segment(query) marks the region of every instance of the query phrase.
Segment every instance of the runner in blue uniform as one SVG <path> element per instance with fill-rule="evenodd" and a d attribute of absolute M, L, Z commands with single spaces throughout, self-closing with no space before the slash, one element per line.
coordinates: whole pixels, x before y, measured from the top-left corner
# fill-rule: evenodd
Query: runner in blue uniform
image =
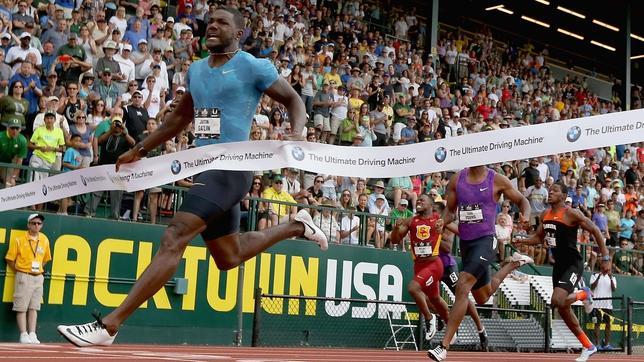
<path fill-rule="evenodd" d="M 290 222 L 257 232 L 239 233 L 239 205 L 251 185 L 253 172 L 237 171 L 211 170 L 199 174 L 177 213 L 163 234 L 160 248 L 145 271 L 139 278 L 124 301 L 113 311 L 104 317 L 95 314 L 96 321 L 79 325 L 60 325 L 57 330 L 69 341 L 77 346 L 111 345 L 121 324 L 143 303 L 154 295 L 174 274 L 186 247 L 193 238 L 200 234 L 219 268 L 228 270 L 253 257 L 281 240 L 301 236 L 316 241 L 324 251 L 328 246 L 324 233 L 313 223 L 309 214 L 304 209 Z M 263 92 L 287 107 L 292 133 L 288 136 L 288 140 L 300 140 L 306 120 L 305 107 L 299 96 L 268 60 L 257 59 L 239 49 L 239 40 L 243 34 L 243 17 L 238 10 L 226 8 L 218 8 L 206 30 L 206 43 L 211 55 L 191 65 L 187 77 L 187 90 L 174 111 L 156 131 L 119 158 L 117 166 L 139 160 L 154 148 L 177 135 L 194 121 L 195 146 L 248 140 L 254 112 Z"/>

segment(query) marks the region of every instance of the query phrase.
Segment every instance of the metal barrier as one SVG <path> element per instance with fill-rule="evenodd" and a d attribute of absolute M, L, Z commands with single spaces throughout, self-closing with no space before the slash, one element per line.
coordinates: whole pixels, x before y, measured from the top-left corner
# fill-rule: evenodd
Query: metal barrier
<path fill-rule="evenodd" d="M 628 355 L 632 355 L 635 352 L 637 354 L 644 354 L 644 344 L 642 340 L 644 338 L 640 338 L 640 333 L 644 331 L 644 312 L 633 313 L 639 311 L 644 311 L 644 301 L 639 301 L 633 300 L 630 296 L 627 299 L 627 313 L 626 320 L 627 326 L 626 351 Z M 637 345 L 634 346 L 634 341 L 633 332 L 636 332 L 638 339 Z M 639 323 L 635 323 L 636 319 Z M 634 351 L 634 347 L 637 349 Z"/>
<path fill-rule="evenodd" d="M 255 298 L 252 341 L 253 347 L 266 346 L 335 347 L 384 348 L 394 331 L 390 327 L 390 320 L 403 320 L 407 314 L 417 324 L 415 339 L 420 342 L 419 348 L 423 348 L 422 328 L 423 320 L 415 304 L 410 302 L 328 297 L 264 294 L 259 287 L 255 292 Z M 550 337 L 549 333 L 551 322 L 547 311 L 486 307 L 480 306 L 476 308 L 482 313 L 495 312 L 497 318 L 487 318 L 483 320 L 492 342 L 508 350 L 522 350 L 532 343 L 530 350 L 550 352 Z M 458 349 L 471 350 L 471 337 L 479 338 L 471 319 L 466 319 L 459 330 L 459 340 L 468 341 L 451 348 Z M 538 341 L 538 346 L 534 346 L 535 336 L 534 332 L 543 339 Z M 435 341 L 439 339 L 444 330 L 435 336 Z M 517 312 L 522 314 L 521 318 L 516 317 Z"/>
<path fill-rule="evenodd" d="M 627 339 L 627 304 L 625 295 L 620 296 L 606 297 L 601 297 L 593 298 L 594 301 L 611 300 L 619 303 L 618 306 L 613 305 L 612 313 L 608 315 L 611 319 L 611 331 L 619 333 L 619 341 L 618 348 L 613 348 L 609 351 L 605 352 L 622 352 L 626 351 Z M 591 340 L 594 340 L 598 346 L 600 346 L 601 340 L 601 335 L 598 341 L 593 335 L 595 327 L 597 323 L 605 327 L 604 323 L 601 323 L 605 312 L 603 309 L 595 309 L 592 314 L 586 314 L 582 307 L 575 307 L 574 311 L 583 329 L 586 329 Z"/>

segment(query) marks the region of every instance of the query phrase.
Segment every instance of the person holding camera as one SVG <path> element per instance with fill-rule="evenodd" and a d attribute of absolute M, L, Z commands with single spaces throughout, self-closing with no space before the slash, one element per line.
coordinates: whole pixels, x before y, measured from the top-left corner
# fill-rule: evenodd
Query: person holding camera
<path fill-rule="evenodd" d="M 98 165 L 114 164 L 120 156 L 129 150 L 135 145 L 136 141 L 129 133 L 123 121 L 122 114 L 122 109 L 117 108 L 110 120 L 103 121 L 109 123 L 109 129 L 102 131 L 108 125 L 101 123 L 97 129 L 95 135 L 96 136 L 99 150 Z M 120 215 L 120 210 L 123 193 L 123 190 L 110 190 L 109 193 L 111 213 L 110 217 L 114 219 L 118 219 Z M 104 191 L 93 192 L 93 197 L 91 201 L 86 204 L 85 212 L 86 216 L 94 216 L 99 203 L 103 195 Z"/>

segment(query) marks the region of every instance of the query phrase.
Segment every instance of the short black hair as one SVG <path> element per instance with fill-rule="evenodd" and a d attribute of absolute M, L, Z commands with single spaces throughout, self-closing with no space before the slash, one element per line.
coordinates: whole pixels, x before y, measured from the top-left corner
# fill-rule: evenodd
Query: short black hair
<path fill-rule="evenodd" d="M 568 187 L 564 184 L 561 182 L 557 182 L 553 184 L 556 185 L 560 188 L 560 189 L 563 194 L 568 194 Z"/>
<path fill-rule="evenodd" d="M 238 29 L 240 29 L 240 30 L 244 28 L 244 20 L 243 16 L 240 11 L 234 8 L 226 7 L 220 7 L 216 10 L 221 10 L 230 13 L 233 17 L 234 22 Z"/>

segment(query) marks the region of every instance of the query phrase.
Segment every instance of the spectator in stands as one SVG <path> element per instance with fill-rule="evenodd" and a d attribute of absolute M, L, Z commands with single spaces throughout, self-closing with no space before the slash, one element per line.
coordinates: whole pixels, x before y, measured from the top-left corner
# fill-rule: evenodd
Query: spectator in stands
<path fill-rule="evenodd" d="M 101 77 L 94 85 L 94 92 L 96 92 L 100 98 L 104 100 L 108 111 L 120 107 L 121 102 L 120 91 L 116 85 L 113 80 L 113 76 L 112 69 L 108 67 L 104 67 L 101 72 Z"/>
<path fill-rule="evenodd" d="M 643 274 L 635 268 L 633 262 L 633 255 L 629 249 L 628 240 L 622 239 L 620 242 L 618 250 L 615 251 L 613 264 L 615 272 L 625 275 L 637 275 L 641 276 Z"/>
<path fill-rule="evenodd" d="M 62 159 L 62 172 L 66 172 L 78 169 L 83 168 L 82 163 L 83 158 L 77 148 L 79 145 L 83 145 L 80 134 L 74 133 L 69 136 L 69 143 L 71 146 L 66 149 Z M 57 214 L 62 215 L 68 215 L 68 208 L 70 204 L 71 198 L 65 197 L 59 201 L 59 206 Z M 82 114 L 82 121 L 86 117 Z"/>
<path fill-rule="evenodd" d="M 39 127 L 35 129 L 29 143 L 29 149 L 33 151 L 29 164 L 32 167 L 48 170 L 53 169 L 56 158 L 56 152 L 64 152 L 65 139 L 64 128 L 59 128 L 53 127 L 57 116 L 54 112 L 49 111 L 45 113 L 44 119 L 45 123 L 44 127 Z M 34 172 L 34 180 L 40 180 L 49 176 L 49 173 L 45 171 Z"/>
<path fill-rule="evenodd" d="M 387 186 L 385 195 L 390 199 L 392 199 L 394 208 L 398 208 L 398 206 L 402 199 L 407 199 L 411 204 L 414 209 L 418 195 L 413 191 L 413 187 L 410 176 L 405 176 L 403 177 L 393 177 L 389 179 Z"/>
<path fill-rule="evenodd" d="M 336 220 L 336 215 L 334 215 L 335 211 L 335 203 L 330 200 L 326 200 L 321 204 L 324 208 L 313 217 L 314 224 L 318 225 L 323 232 L 331 243 L 339 243 L 341 239 L 340 227 Z"/>
<path fill-rule="evenodd" d="M 330 115 L 331 107 L 333 104 L 330 91 L 330 85 L 325 81 L 321 90 L 317 92 L 313 100 L 313 120 L 318 138 L 321 143 L 326 143 L 331 129 L 330 124 Z"/>
<path fill-rule="evenodd" d="M 603 299 L 599 300 L 595 299 L 593 302 L 593 310 L 591 314 L 594 325 L 594 330 L 595 344 L 599 350 L 610 350 L 613 348 L 610 343 L 611 339 L 611 323 L 613 316 L 613 307 L 611 299 Z M 617 283 L 615 278 L 610 271 L 606 272 L 597 272 L 592 275 L 590 279 L 590 285 L 594 298 L 612 298 L 613 293 L 616 289 Z M 600 329 L 602 322 L 604 325 L 604 339 L 600 341 Z"/>
<path fill-rule="evenodd" d="M 59 49 L 67 42 L 68 38 L 74 35 L 69 34 L 67 26 L 67 20 L 63 19 L 60 19 L 56 22 L 55 29 L 49 29 L 44 32 L 40 42 L 44 43 L 51 42 L 55 48 L 53 50 L 55 54 L 62 55 L 58 53 Z"/>
<path fill-rule="evenodd" d="M 131 99 L 131 103 L 123 107 L 124 121 L 127 127 L 129 134 L 136 139 L 140 139 L 144 131 L 146 131 L 150 117 L 147 111 L 143 106 L 143 93 L 137 90 L 132 93 Z"/>
<path fill-rule="evenodd" d="M 18 80 L 13 80 L 9 85 L 8 95 L 4 96 L 0 99 L 0 121 L 2 124 L 6 123 L 11 119 L 18 119 L 21 123 L 21 127 L 25 129 L 27 112 L 29 107 L 29 102 L 23 98 L 24 90 L 24 85 L 22 81 Z"/>
<path fill-rule="evenodd" d="M 270 203 L 267 207 L 271 224 L 270 226 L 274 226 L 287 221 L 294 217 L 297 212 L 297 207 L 294 205 L 290 206 L 284 203 L 296 204 L 296 203 L 292 196 L 287 191 L 283 190 L 283 177 L 280 175 L 274 175 L 272 182 L 272 186 L 263 191 L 262 198 L 279 202 L 277 203 Z"/>
<path fill-rule="evenodd" d="M 103 121 L 97 128 L 95 134 L 99 149 L 98 165 L 114 164 L 120 155 L 129 150 L 136 142 L 134 138 L 128 134 L 127 127 L 123 124 L 122 111 L 120 108 L 115 108 L 110 120 Z M 111 210 L 110 218 L 118 220 L 120 215 L 120 211 L 123 192 L 122 190 L 111 190 L 109 193 L 110 206 Z M 94 216 L 104 192 L 100 191 L 94 193 L 92 198 L 85 208 L 85 214 L 88 216 Z"/>
<path fill-rule="evenodd" d="M 7 53 L 5 59 L 6 63 L 13 67 L 12 69 L 13 73 L 17 72 L 20 67 L 20 65 L 23 61 L 27 60 L 27 56 L 31 54 L 35 57 L 36 61 L 33 65 L 40 69 L 42 63 L 42 59 L 40 51 L 30 45 L 31 39 L 31 34 L 27 32 L 23 32 L 20 36 L 19 45 L 11 47 Z"/>
<path fill-rule="evenodd" d="M 390 220 L 386 217 L 389 215 L 390 210 L 384 195 L 380 193 L 376 198 L 374 205 L 369 208 L 369 213 L 375 215 L 371 218 L 368 229 L 366 242 L 370 241 L 372 236 L 374 236 L 374 247 L 380 249 L 385 246 L 387 239 L 387 233 L 385 229 L 385 225 Z"/>
<path fill-rule="evenodd" d="M 23 84 L 23 90 L 22 97 L 28 102 L 28 106 L 26 114 L 27 124 L 28 125 L 38 111 L 38 99 L 42 94 L 42 86 L 39 77 L 34 74 L 33 66 L 31 62 L 27 61 L 22 61 L 20 69 L 10 80 L 10 84 L 13 84 L 16 80 Z"/>
<path fill-rule="evenodd" d="M 6 130 L 0 132 L 0 162 L 21 165 L 23 160 L 27 157 L 28 145 L 26 137 L 20 133 L 23 126 L 19 118 L 10 118 L 3 122 Z M 4 187 L 11 187 L 16 185 L 16 181 L 19 177 L 20 173 L 20 169 L 0 168 L 0 185 L 4 185 Z"/>

